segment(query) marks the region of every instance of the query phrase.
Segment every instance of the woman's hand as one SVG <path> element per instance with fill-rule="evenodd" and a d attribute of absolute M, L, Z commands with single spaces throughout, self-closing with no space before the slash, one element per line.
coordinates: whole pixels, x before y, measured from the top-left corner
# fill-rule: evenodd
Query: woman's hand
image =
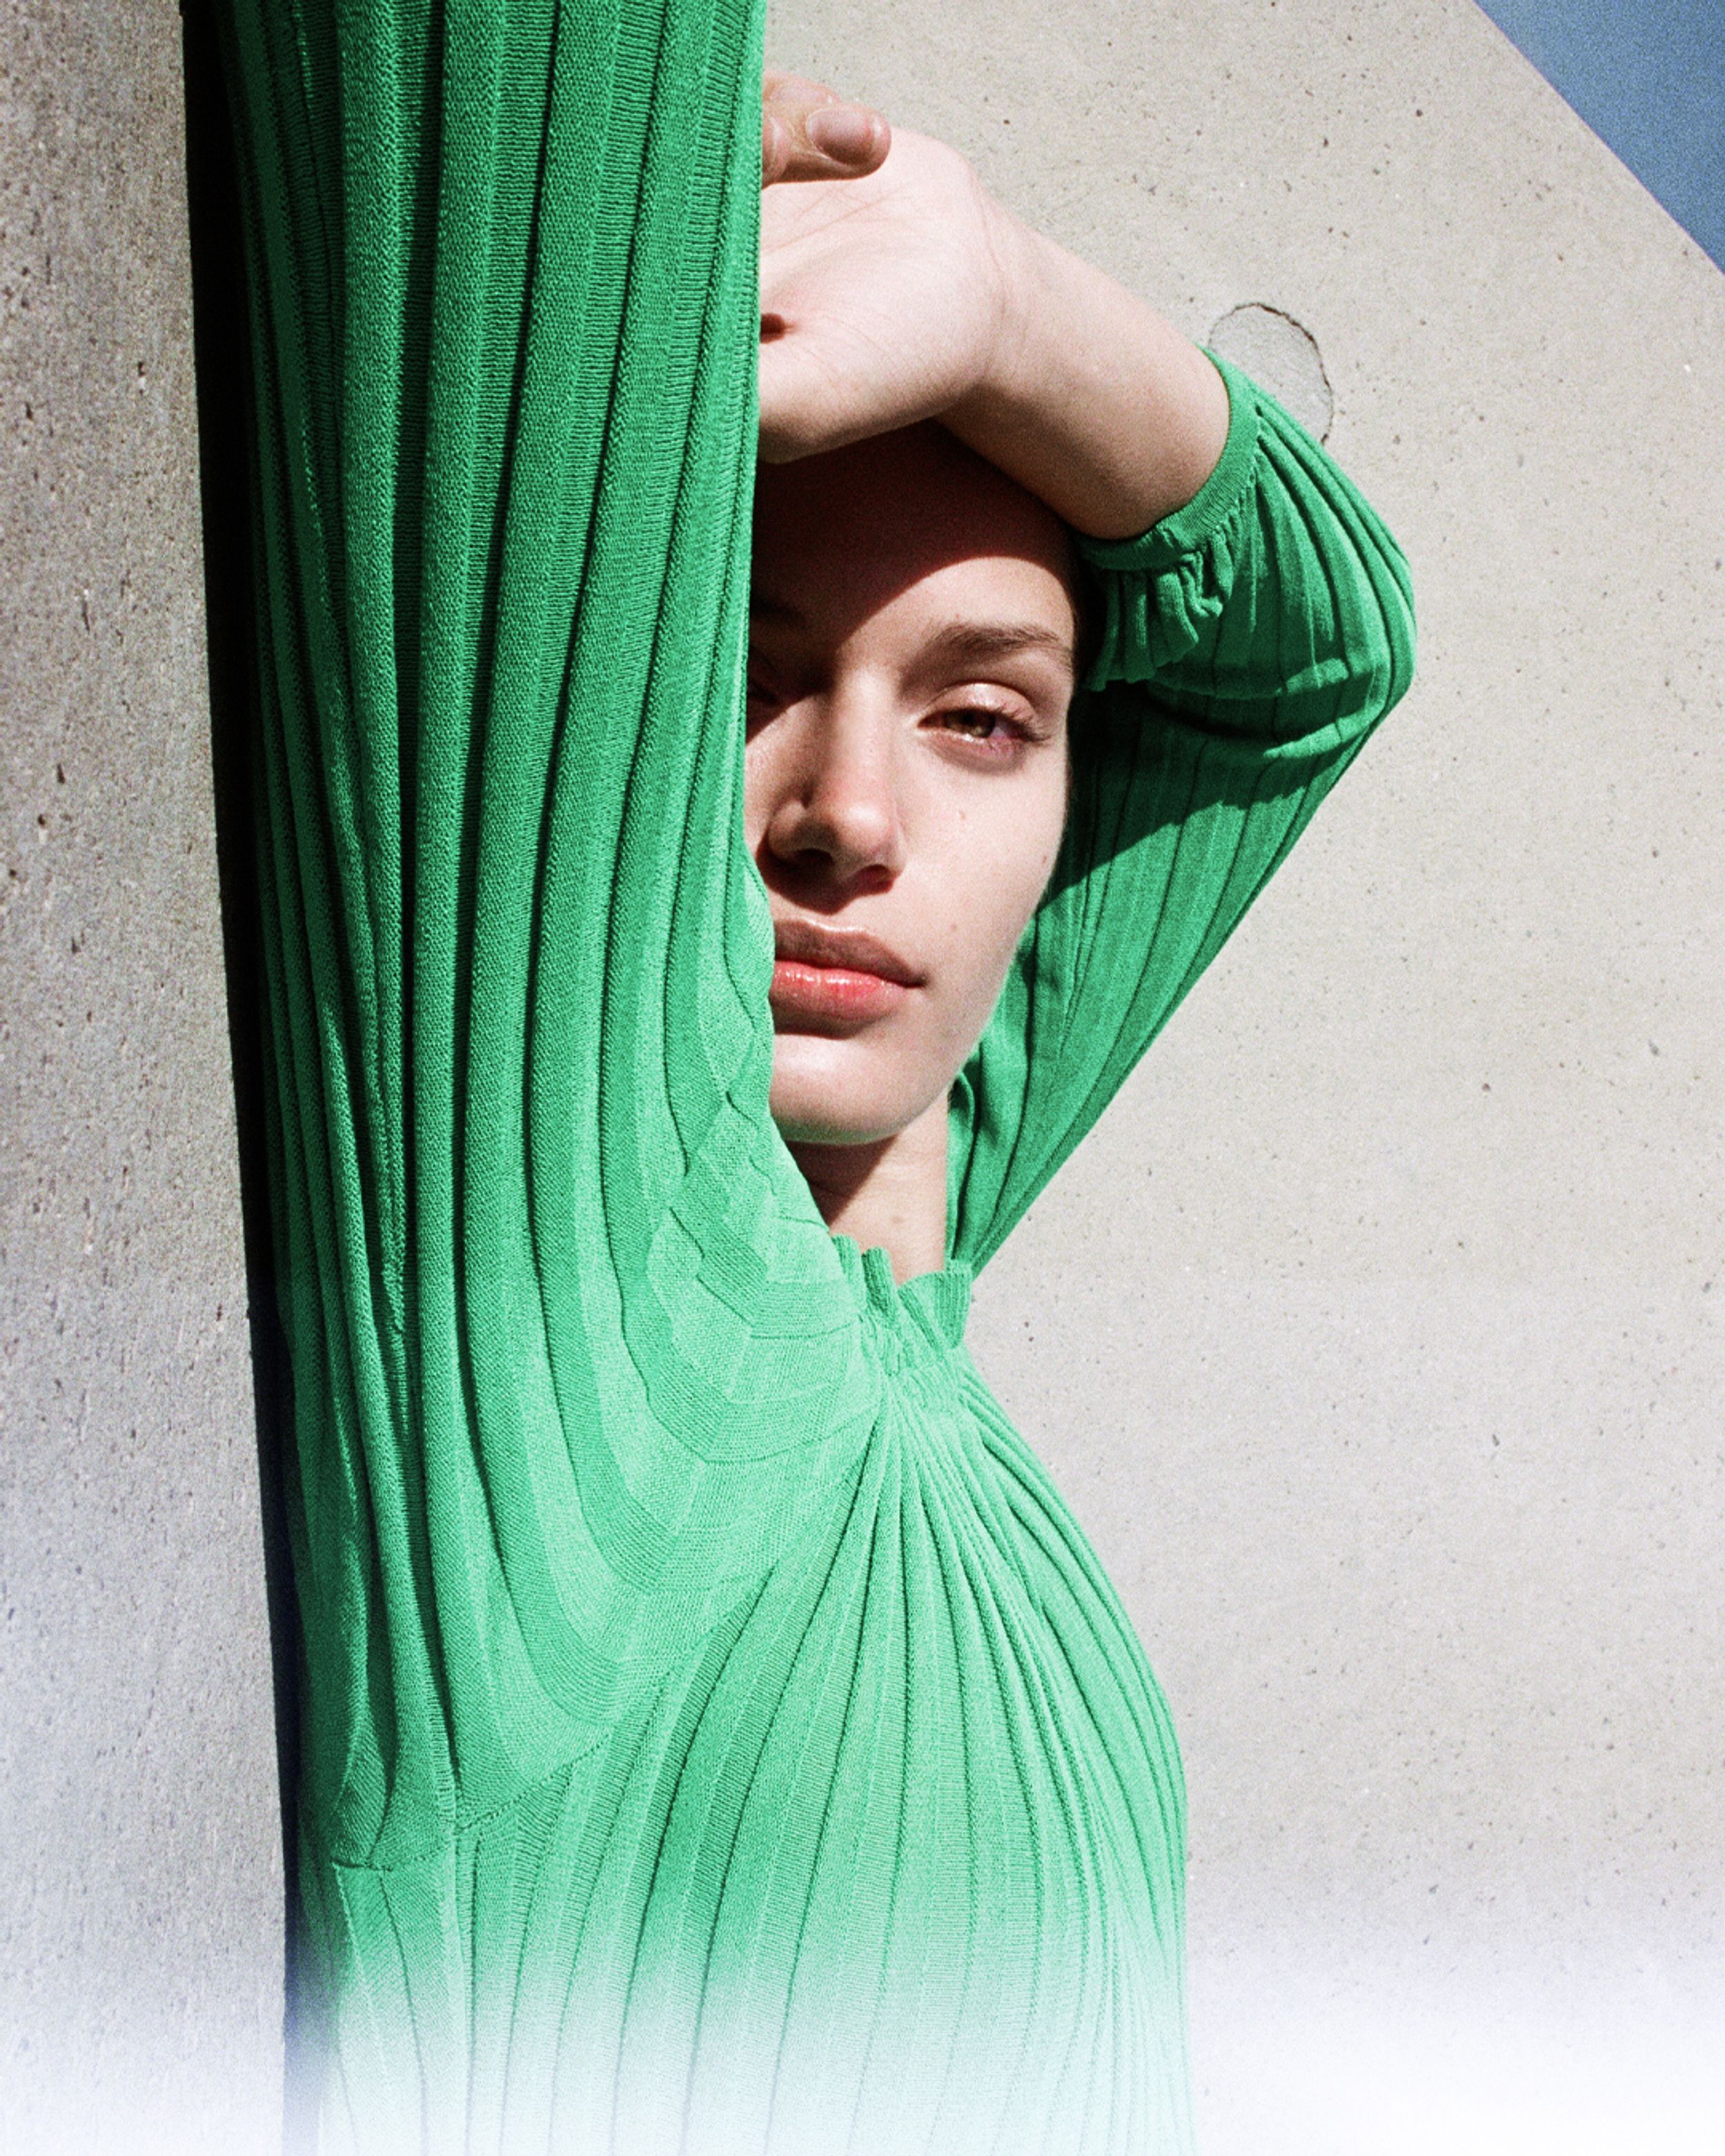
<path fill-rule="evenodd" d="M 875 167 L 856 176 L 828 179 L 810 172 L 811 185 L 768 189 L 763 197 L 762 240 L 761 454 L 768 461 L 787 461 L 947 413 L 978 387 L 999 362 L 999 346 L 1009 328 L 1011 274 L 1004 254 L 1013 238 L 1008 221 L 964 159 L 937 141 L 896 130 Z"/>
<path fill-rule="evenodd" d="M 764 114 L 760 376 L 761 456 L 783 462 L 934 417 L 1081 531 L 1105 539 L 1134 536 L 1192 498 L 1215 465 L 1229 429 L 1228 394 L 1214 366 L 1139 299 L 1025 225 L 988 194 L 968 162 L 944 144 L 906 131 L 801 78 L 769 76 Z"/>

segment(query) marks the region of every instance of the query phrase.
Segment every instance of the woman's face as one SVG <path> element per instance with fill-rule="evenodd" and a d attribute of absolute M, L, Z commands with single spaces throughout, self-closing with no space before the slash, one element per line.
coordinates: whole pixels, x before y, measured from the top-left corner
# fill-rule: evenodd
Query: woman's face
<path fill-rule="evenodd" d="M 771 1001 L 776 1033 L 771 1112 L 791 1142 L 860 1144 L 898 1133 L 946 1093 L 988 1019 L 1011 957 L 1051 872 L 1065 814 L 1067 709 L 1073 687 L 1076 616 L 1068 534 L 1045 506 L 931 423 L 788 465 L 762 467 L 756 497 L 746 775 L 747 835 L 768 890 L 778 944 Z"/>

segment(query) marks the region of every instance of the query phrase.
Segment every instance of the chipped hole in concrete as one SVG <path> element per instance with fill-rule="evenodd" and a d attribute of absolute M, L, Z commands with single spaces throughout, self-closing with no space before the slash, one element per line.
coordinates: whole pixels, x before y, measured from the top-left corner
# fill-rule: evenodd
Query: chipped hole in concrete
<path fill-rule="evenodd" d="M 1210 348 L 1247 373 L 1320 441 L 1327 440 L 1333 418 L 1334 398 L 1317 341 L 1304 326 L 1286 312 L 1264 303 L 1247 303 L 1234 308 L 1213 326 L 1206 341 Z"/>

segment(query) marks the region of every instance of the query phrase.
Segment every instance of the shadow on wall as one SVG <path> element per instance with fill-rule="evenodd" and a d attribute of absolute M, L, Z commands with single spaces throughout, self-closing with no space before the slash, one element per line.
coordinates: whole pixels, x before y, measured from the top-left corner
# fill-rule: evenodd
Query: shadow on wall
<path fill-rule="evenodd" d="M 188 213 L 191 248 L 209 692 L 220 901 L 239 1168 L 283 1840 L 285 1994 L 284 2152 L 295 2156 L 314 2147 L 316 2126 L 308 2090 L 295 2070 L 304 1987 L 300 1984 L 296 1811 L 299 1748 L 297 1628 L 282 1480 L 291 1429 L 288 1356 L 278 1317 L 267 1196 L 268 1127 L 263 1061 L 264 963 L 253 867 L 253 792 L 249 757 L 255 695 L 248 411 L 252 388 L 231 123 L 210 0 L 182 0 Z"/>

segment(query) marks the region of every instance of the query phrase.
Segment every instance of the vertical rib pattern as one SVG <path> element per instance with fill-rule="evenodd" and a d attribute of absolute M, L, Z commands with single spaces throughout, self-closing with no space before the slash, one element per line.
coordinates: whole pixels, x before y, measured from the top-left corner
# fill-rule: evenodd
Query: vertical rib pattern
<path fill-rule="evenodd" d="M 999 2150 L 1106 2156 L 1185 2148 L 1180 1771 L 1164 1705 L 1114 1598 L 1046 1477 L 992 1404 L 961 1347 L 969 1276 L 1094 1115 L 1405 678 L 1404 608 L 1394 550 L 1325 459 L 1239 379 L 1224 467 L 1192 508 L 1127 550 L 1093 550 L 1107 623 L 1065 862 L 957 1103 L 954 1263 L 898 1290 L 881 1255 L 829 1237 L 768 1119 L 770 932 L 741 834 L 742 658 L 752 433 L 759 78 L 754 0 L 227 0 L 257 377 L 258 860 L 266 944 L 274 1229 L 294 1389 L 290 1503 L 305 1661 L 305 1898 L 321 2025 L 321 2136 L 327 2149 L 745 2156 Z"/>

